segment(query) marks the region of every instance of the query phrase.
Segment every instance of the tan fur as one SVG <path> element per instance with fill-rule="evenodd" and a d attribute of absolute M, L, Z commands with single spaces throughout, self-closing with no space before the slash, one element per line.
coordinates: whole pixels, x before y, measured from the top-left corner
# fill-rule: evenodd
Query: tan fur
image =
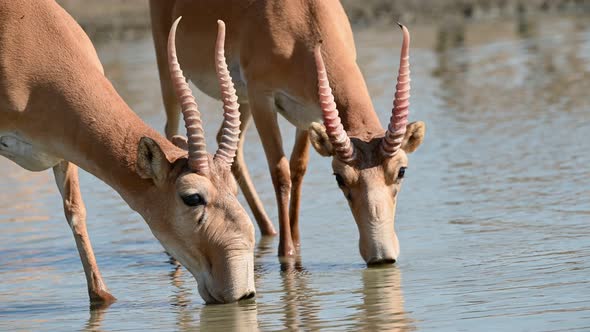
<path fill-rule="evenodd" d="M 211 175 L 207 178 L 188 171 L 186 152 L 175 146 L 143 122 L 124 102 L 103 74 L 103 70 L 92 44 L 77 23 L 52 0 L 1 0 L 0 5 L 0 138 L 5 144 L 0 145 L 0 153 L 28 169 L 40 170 L 53 167 L 58 187 L 63 197 L 66 216 L 74 235 L 86 274 L 91 301 L 112 302 L 114 298 L 107 289 L 100 275 L 88 236 L 85 223 L 86 214 L 80 193 L 76 165 L 95 175 L 116 190 L 132 209 L 141 214 L 162 245 L 192 273 L 198 281 L 200 293 L 207 302 L 231 302 L 254 292 L 253 265 L 254 230 L 246 213 L 236 199 L 237 187 L 227 165 L 219 165 L 210 158 Z M 205 206 L 191 207 L 182 202 L 181 195 L 200 193 L 208 201 Z"/>
<path fill-rule="evenodd" d="M 189 78 L 204 92 L 219 99 L 219 93 L 215 86 L 215 71 L 210 56 L 213 52 L 212 43 L 215 37 L 215 20 L 223 19 L 227 26 L 226 54 L 240 99 L 241 109 L 246 108 L 251 112 L 242 114 L 242 122 L 247 123 L 252 115 L 263 145 L 276 194 L 280 231 L 279 256 L 294 256 L 299 245 L 298 216 L 302 177 L 306 169 L 309 140 L 302 138 L 309 136 L 313 146 L 322 155 L 332 155 L 328 139 L 320 128 L 321 115 L 318 103 L 317 74 L 313 52 L 320 40 L 330 83 L 344 128 L 364 157 L 350 169 L 351 178 L 345 177 L 345 181 L 355 181 L 350 187 L 351 208 L 361 234 L 361 253 L 367 262 L 393 261 L 398 256 L 390 243 L 397 242 L 393 228 L 396 195 L 399 187 L 394 178 L 384 175 L 394 172 L 407 162 L 405 151 L 385 161 L 374 146 L 386 133 L 374 110 L 364 79 L 356 62 L 356 52 L 351 28 L 340 2 L 336 0 L 182 0 L 170 1 L 150 0 L 152 24 L 164 101 L 167 114 L 166 134 L 169 138 L 176 133 L 178 126 L 178 106 L 174 99 L 165 66 L 165 36 L 174 18 L 183 16 L 184 26 L 179 29 L 177 41 L 179 57 Z M 263 234 L 273 234 L 274 230 L 259 202 L 240 156 L 242 152 L 239 148 L 237 165 L 234 172 L 253 210 Z M 299 129 L 290 162 L 286 158 L 277 121 L 278 112 Z M 421 143 L 424 130 L 414 130 L 407 140 L 412 152 Z M 334 158 L 334 169 L 337 173 L 346 167 Z M 392 73 L 392 91 L 394 87 L 394 78 Z"/>
<path fill-rule="evenodd" d="M 425 127 L 422 122 L 409 123 L 402 145 L 402 150 L 393 157 L 384 157 L 379 147 L 381 143 L 381 136 L 368 142 L 355 138 L 351 139 L 358 158 L 351 164 L 344 163 L 337 158 L 333 158 L 332 165 L 334 173 L 342 177 L 344 184 L 340 188 L 347 199 L 359 231 L 359 249 L 362 257 L 369 264 L 378 264 L 396 261 L 399 254 L 399 242 L 394 228 L 395 214 L 397 199 L 403 180 L 398 177 L 401 167 L 408 167 L 408 159 L 407 154 L 414 151 L 403 149 L 409 147 L 416 148 L 422 143 Z M 315 144 L 326 154 L 333 155 L 333 150 L 328 140 L 326 145 Z M 311 127 L 312 133 L 320 128 L 321 133 L 316 133 L 315 136 L 320 137 L 325 136 L 325 128 L 316 126 Z"/>

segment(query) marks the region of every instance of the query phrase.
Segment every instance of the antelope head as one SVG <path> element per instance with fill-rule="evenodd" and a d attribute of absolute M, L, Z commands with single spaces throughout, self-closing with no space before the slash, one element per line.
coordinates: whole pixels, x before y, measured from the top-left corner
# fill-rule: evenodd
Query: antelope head
<path fill-rule="evenodd" d="M 399 244 L 394 225 L 397 198 L 408 164 L 408 154 L 416 150 L 423 140 L 425 132 L 425 126 L 423 122 L 408 123 L 410 81 L 409 60 L 409 32 L 404 26 L 400 25 L 403 31 L 403 43 L 393 109 L 388 127 L 383 136 L 376 137 L 368 141 L 349 136 L 343 128 L 329 83 L 324 63 L 319 46 L 314 50 L 318 76 L 319 98 L 322 111 L 323 125 L 314 122 L 310 129 L 310 139 L 313 146 L 321 155 L 333 157 L 332 166 L 337 183 L 347 199 L 359 231 L 359 246 L 361 255 L 367 264 L 371 265 L 375 264 L 394 263 L 399 256 Z"/>
<path fill-rule="evenodd" d="M 138 151 L 138 172 L 144 178 L 153 180 L 158 190 L 171 193 L 165 201 L 156 202 L 166 211 L 160 218 L 165 220 L 161 227 L 152 227 L 152 231 L 169 253 L 185 266 L 196 277 L 199 292 L 207 303 L 225 303 L 255 296 L 253 261 L 253 253 L 255 241 L 253 224 L 237 199 L 237 186 L 230 169 L 236 152 L 239 132 L 239 111 L 235 90 L 225 62 L 224 49 L 225 27 L 222 21 L 218 22 L 218 36 L 216 46 L 216 67 L 223 97 L 224 111 L 223 134 L 217 151 L 213 157 L 207 153 L 203 128 L 197 104 L 179 66 L 175 45 L 175 34 L 180 18 L 171 26 L 168 44 L 168 57 L 171 76 L 176 93 L 180 101 L 188 137 L 174 136 L 173 143 L 189 153 L 174 160 L 168 159 L 158 144 L 150 138 L 142 137 Z"/>

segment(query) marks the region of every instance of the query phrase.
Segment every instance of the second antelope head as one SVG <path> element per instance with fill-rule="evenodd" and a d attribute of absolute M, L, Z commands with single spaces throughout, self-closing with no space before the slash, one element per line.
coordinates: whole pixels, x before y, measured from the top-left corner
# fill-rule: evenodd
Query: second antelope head
<path fill-rule="evenodd" d="M 188 137 L 174 136 L 173 143 L 189 153 L 170 161 L 155 141 L 146 137 L 141 139 L 138 151 L 138 172 L 144 178 L 153 180 L 160 191 L 174 193 L 157 202 L 158 206 L 154 211 L 164 210 L 163 215 L 157 217 L 162 221 L 156 226 L 152 226 L 152 231 L 169 253 L 184 265 L 194 276 L 198 283 L 199 292 L 207 303 L 225 303 L 255 296 L 253 254 L 255 241 L 253 225 L 247 214 L 236 198 L 237 186 L 230 169 L 236 152 L 239 132 L 239 111 L 234 87 L 225 62 L 224 50 L 225 28 L 223 22 L 219 21 L 215 57 L 217 72 L 223 96 L 224 111 L 223 134 L 217 151 L 213 157 L 207 153 L 202 123 L 197 104 L 180 68 L 176 54 L 175 41 L 176 29 L 180 21 L 179 17 L 171 27 L 168 44 L 168 57 L 170 73 L 177 96 L 180 101 Z"/>
<path fill-rule="evenodd" d="M 315 57 L 318 76 L 319 100 L 322 111 L 323 125 L 315 122 L 310 129 L 310 137 L 312 145 L 321 155 L 333 157 L 332 166 L 337 183 L 347 199 L 358 227 L 360 236 L 359 245 L 361 255 L 368 265 L 395 262 L 399 254 L 399 244 L 394 225 L 397 198 L 408 164 L 408 154 L 414 152 L 422 142 L 425 134 L 425 126 L 423 122 L 407 123 L 410 92 L 409 49 L 410 36 L 407 29 L 400 25 L 403 32 L 403 43 L 393 109 L 388 127 L 383 136 L 374 137 L 368 141 L 348 136 L 341 123 L 327 75 L 320 47 L 315 48 Z"/>

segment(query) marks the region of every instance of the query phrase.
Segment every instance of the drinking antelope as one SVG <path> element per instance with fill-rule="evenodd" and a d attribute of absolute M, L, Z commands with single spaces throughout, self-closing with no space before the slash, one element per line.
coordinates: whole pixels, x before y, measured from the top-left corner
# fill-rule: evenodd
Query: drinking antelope
<path fill-rule="evenodd" d="M 190 79 L 205 93 L 219 99 L 216 83 L 215 67 L 208 56 L 215 33 L 211 27 L 213 20 L 222 19 L 228 24 L 228 64 L 240 98 L 241 132 L 234 172 L 263 234 L 275 234 L 274 229 L 257 196 L 244 163 L 243 154 L 244 132 L 252 117 L 265 150 L 278 205 L 280 235 L 279 256 L 295 256 L 300 241 L 298 223 L 302 179 L 307 167 L 310 140 L 319 154 L 332 157 L 332 165 L 337 182 L 348 202 L 360 233 L 359 244 L 361 255 L 368 264 L 392 263 L 398 258 L 399 246 L 394 227 L 396 201 L 408 163 L 408 154 L 416 150 L 423 140 L 426 126 L 421 122 L 407 123 L 409 100 L 409 32 L 402 26 L 404 37 L 392 116 L 387 129 L 383 129 L 374 110 L 365 82 L 356 61 L 356 52 L 350 25 L 340 2 L 336 0 L 224 0 L 166 1 L 150 0 L 152 25 L 164 103 L 167 115 L 166 134 L 170 138 L 178 130 L 178 108 L 165 60 L 165 37 L 174 17 L 184 15 L 188 22 L 178 33 L 179 53 Z M 276 115 L 280 114 L 297 128 L 294 148 L 289 162 L 283 151 L 281 136 Z"/>
<path fill-rule="evenodd" d="M 169 65 L 175 91 L 181 100 L 189 140 L 177 136 L 174 140 L 188 151 L 174 145 L 143 122 L 125 103 L 104 75 L 102 66 L 90 41 L 80 27 L 64 10 L 51 0 L 0 1 L 0 154 L 28 170 L 37 171 L 53 168 L 57 185 L 62 196 L 65 215 L 72 230 L 85 272 L 90 299 L 94 302 L 107 303 L 115 300 L 105 285 L 95 259 L 86 227 L 86 211 L 79 189 L 78 166 L 91 173 L 115 189 L 128 204 L 144 218 L 153 233 L 163 246 L 197 278 L 199 292 L 206 302 L 229 302 L 254 295 L 253 249 L 254 245 L 254 229 L 247 214 L 236 198 L 237 187 L 230 170 L 237 146 L 239 118 L 235 95 L 223 60 L 224 31 L 220 30 L 217 46 L 216 60 L 224 102 L 225 118 L 220 147 L 213 157 L 206 152 L 199 110 L 179 68 L 175 52 L 173 27 L 168 51 L 170 55 Z"/>

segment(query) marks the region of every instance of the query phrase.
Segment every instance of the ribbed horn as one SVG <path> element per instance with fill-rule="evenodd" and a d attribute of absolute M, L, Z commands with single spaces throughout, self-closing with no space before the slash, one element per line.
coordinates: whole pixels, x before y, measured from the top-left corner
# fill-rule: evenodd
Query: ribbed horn
<path fill-rule="evenodd" d="M 176 53 L 175 38 L 177 26 L 182 17 L 178 17 L 172 26 L 169 34 L 168 45 L 168 62 L 172 83 L 178 99 L 179 99 L 187 133 L 188 147 L 188 164 L 191 170 L 202 175 L 208 175 L 209 171 L 208 157 L 200 113 L 196 101 L 179 65 Z"/>
<path fill-rule="evenodd" d="M 317 71 L 319 100 L 324 124 L 328 136 L 338 158 L 344 162 L 348 163 L 354 160 L 354 147 L 351 143 L 350 139 L 342 126 L 332 91 L 330 87 L 325 66 L 321 52 L 321 47 L 319 44 L 315 49 L 315 59 Z"/>
<path fill-rule="evenodd" d="M 218 20 L 218 32 L 215 51 L 215 66 L 221 90 L 221 95 L 223 103 L 224 115 L 224 120 L 222 126 L 222 133 L 218 149 L 215 154 L 214 158 L 224 161 L 231 168 L 238 146 L 240 130 L 240 118 L 239 105 L 237 101 L 237 97 L 235 88 L 227 66 L 224 47 L 225 41 L 225 24 L 222 20 Z"/>
<path fill-rule="evenodd" d="M 389 157 L 393 156 L 400 150 L 404 137 L 408 120 L 410 92 L 410 75 L 409 52 L 410 36 L 406 27 L 398 23 L 403 32 L 403 40 L 400 58 L 400 64 L 397 81 L 392 113 L 388 127 L 381 145 L 384 154 Z"/>

